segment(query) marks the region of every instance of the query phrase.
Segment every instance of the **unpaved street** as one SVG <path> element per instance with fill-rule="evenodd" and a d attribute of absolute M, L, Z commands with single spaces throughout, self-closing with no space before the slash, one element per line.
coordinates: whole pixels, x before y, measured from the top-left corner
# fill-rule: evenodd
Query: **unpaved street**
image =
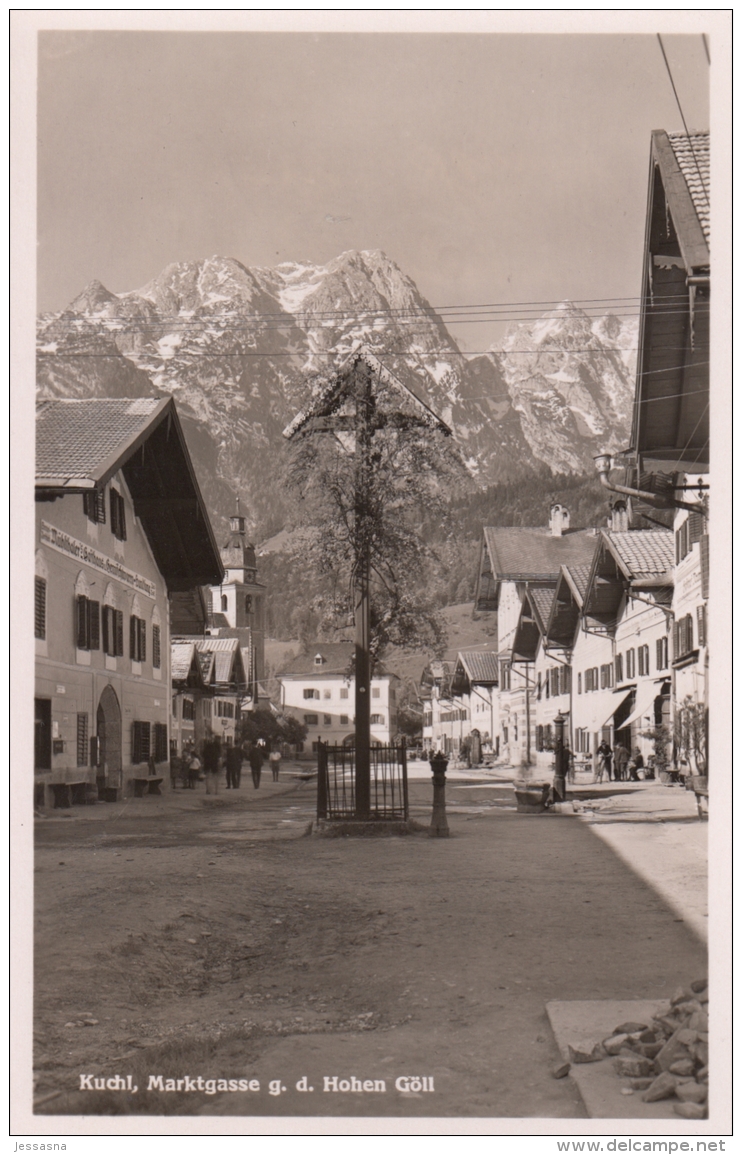
<path fill-rule="evenodd" d="M 550 1076 L 558 1056 L 544 1008 L 548 999 L 664 998 L 680 983 L 706 972 L 703 944 L 588 825 L 572 817 L 517 815 L 510 788 L 449 783 L 450 840 L 425 836 L 324 839 L 304 836 L 314 811 L 315 785 L 290 779 L 255 790 L 243 778 L 242 789 L 211 798 L 197 792 L 96 809 L 95 818 L 55 816 L 37 823 L 36 912 L 35 1093 L 42 1113 L 117 1113 L 579 1117 L 585 1112 L 572 1081 Z M 260 1090 L 165 1090 L 167 1079 L 211 1079 L 259 1081 Z M 80 1090 L 80 1075 L 109 1077 L 130 1076 L 139 1092 Z M 430 782 L 410 782 L 413 817 L 430 818 Z M 433 1078 L 434 1091 L 394 1088 L 404 1076 Z M 354 1078 L 375 1090 L 323 1090 Z M 162 1088 L 146 1091 L 151 1076 Z"/>

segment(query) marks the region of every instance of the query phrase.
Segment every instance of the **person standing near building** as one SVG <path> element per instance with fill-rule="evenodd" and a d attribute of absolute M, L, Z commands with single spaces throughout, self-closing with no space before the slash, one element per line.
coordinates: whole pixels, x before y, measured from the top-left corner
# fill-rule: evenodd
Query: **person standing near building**
<path fill-rule="evenodd" d="M 602 783 L 604 774 L 606 774 L 608 781 L 611 781 L 611 764 L 613 753 L 610 746 L 604 738 L 596 751 L 598 758 L 598 763 L 597 782 Z"/>
<path fill-rule="evenodd" d="M 615 781 L 622 781 L 626 780 L 629 757 L 629 751 L 620 741 L 614 748 Z"/>
<path fill-rule="evenodd" d="M 218 794 L 218 779 L 220 767 L 221 745 L 219 738 L 215 736 L 204 744 L 203 753 L 204 768 L 206 776 L 206 794 Z"/>
<path fill-rule="evenodd" d="M 263 753 L 260 747 L 256 744 L 252 744 L 249 750 L 248 756 L 254 788 L 258 789 L 260 785 L 263 757 Z"/>
<path fill-rule="evenodd" d="M 272 779 L 274 782 L 278 782 L 281 759 L 281 752 L 279 746 L 274 746 L 269 755 L 269 761 L 272 774 Z"/>
<path fill-rule="evenodd" d="M 243 755 L 241 747 L 237 744 L 227 747 L 226 756 L 226 788 L 238 789 L 240 784 Z"/>

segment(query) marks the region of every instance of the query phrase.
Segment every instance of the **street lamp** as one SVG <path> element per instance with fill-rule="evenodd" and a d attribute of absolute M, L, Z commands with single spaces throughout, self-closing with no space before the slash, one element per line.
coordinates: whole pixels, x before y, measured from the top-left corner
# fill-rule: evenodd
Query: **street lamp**
<path fill-rule="evenodd" d="M 555 733 L 555 757 L 553 787 L 554 801 L 564 801 L 566 797 L 566 781 L 568 769 L 568 761 L 569 753 L 565 746 L 564 737 L 566 718 L 560 711 L 554 719 Z"/>

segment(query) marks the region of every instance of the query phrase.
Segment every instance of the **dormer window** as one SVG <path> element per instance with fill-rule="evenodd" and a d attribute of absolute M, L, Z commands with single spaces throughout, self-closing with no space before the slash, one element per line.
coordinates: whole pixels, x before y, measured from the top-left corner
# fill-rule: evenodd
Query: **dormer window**
<path fill-rule="evenodd" d="M 325 660 L 320 652 L 315 655 L 314 662 L 315 666 L 321 666 Z"/>

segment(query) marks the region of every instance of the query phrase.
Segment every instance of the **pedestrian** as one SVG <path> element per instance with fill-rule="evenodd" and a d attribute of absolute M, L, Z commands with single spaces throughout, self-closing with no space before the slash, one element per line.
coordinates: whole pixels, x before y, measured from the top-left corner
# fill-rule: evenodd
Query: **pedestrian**
<path fill-rule="evenodd" d="M 644 769 L 644 762 L 642 754 L 638 747 L 636 747 L 633 755 L 628 765 L 629 775 L 629 779 L 632 781 L 639 781 L 638 771 Z"/>
<path fill-rule="evenodd" d="M 240 784 L 243 755 L 241 747 L 237 744 L 227 747 L 226 756 L 226 788 L 238 789 Z"/>
<path fill-rule="evenodd" d="M 189 789 L 195 789 L 195 785 L 200 776 L 202 768 L 202 763 L 195 748 L 192 748 L 187 755 L 187 770 L 188 776 L 187 783 Z"/>
<path fill-rule="evenodd" d="M 255 789 L 259 789 L 260 783 L 263 759 L 263 754 L 261 749 L 257 744 L 253 744 L 250 748 L 248 755 L 248 759 L 250 764 L 253 783 Z"/>
<path fill-rule="evenodd" d="M 620 741 L 614 748 L 614 757 L 615 781 L 622 781 L 626 780 L 627 768 L 629 760 L 629 751 Z"/>
<path fill-rule="evenodd" d="M 610 746 L 604 738 L 596 751 L 598 758 L 597 781 L 601 784 L 605 773 L 609 782 L 611 780 L 611 762 L 613 754 Z"/>
<path fill-rule="evenodd" d="M 272 773 L 272 780 L 278 783 L 281 758 L 281 752 L 278 747 L 274 747 L 269 754 L 269 760 Z"/>
<path fill-rule="evenodd" d="M 221 745 L 219 738 L 214 736 L 204 744 L 203 751 L 203 759 L 206 776 L 206 794 L 218 794 L 218 778 L 220 769 Z"/>

